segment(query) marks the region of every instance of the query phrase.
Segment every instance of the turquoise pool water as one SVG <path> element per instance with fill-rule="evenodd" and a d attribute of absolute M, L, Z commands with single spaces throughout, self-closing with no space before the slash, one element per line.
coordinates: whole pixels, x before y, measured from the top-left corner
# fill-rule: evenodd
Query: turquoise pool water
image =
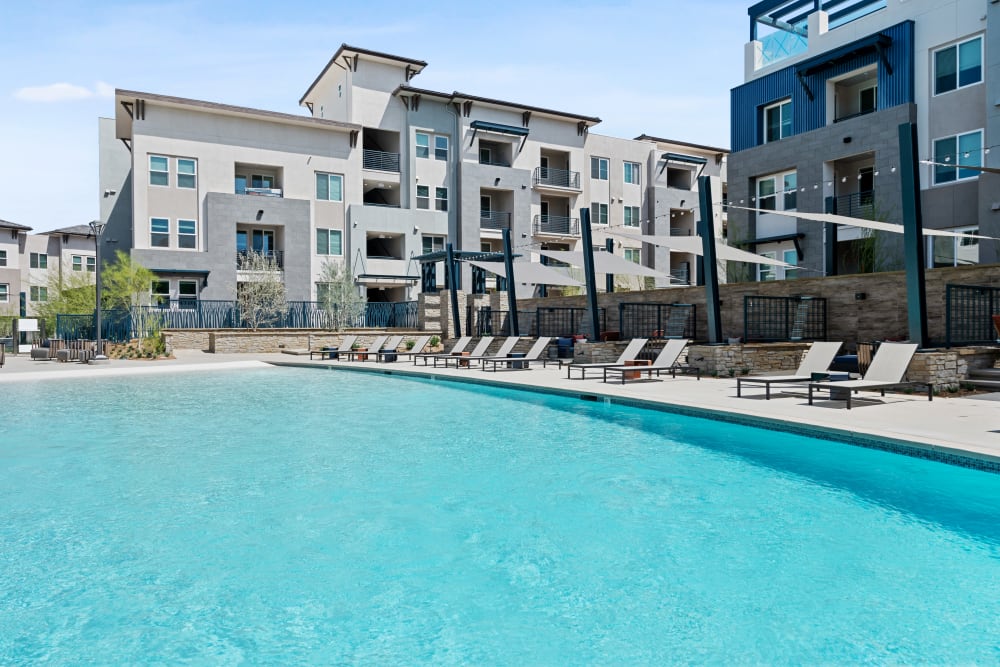
<path fill-rule="evenodd" d="M 557 397 L 298 368 L 0 385 L 0 664 L 477 664 L 481 665 L 696 664 L 957 664 L 1000 663 L 1000 476 L 788 434 Z"/>

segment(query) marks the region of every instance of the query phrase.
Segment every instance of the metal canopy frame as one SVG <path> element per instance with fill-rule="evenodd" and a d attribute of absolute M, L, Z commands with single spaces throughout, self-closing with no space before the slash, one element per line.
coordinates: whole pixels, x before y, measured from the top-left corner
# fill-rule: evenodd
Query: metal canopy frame
<path fill-rule="evenodd" d="M 529 134 L 529 127 L 519 127 L 486 121 L 476 120 L 469 123 L 473 131 L 470 141 L 470 147 L 475 140 L 476 134 L 480 131 L 506 135 L 522 137 L 518 150 L 519 154 L 523 147 Z"/>
<path fill-rule="evenodd" d="M 786 234 L 752 239 L 744 242 L 745 245 L 755 247 L 759 244 L 774 243 L 790 240 L 792 240 L 799 259 L 804 259 L 804 254 L 801 247 L 800 240 L 806 235 L 803 233 L 792 233 Z"/>
<path fill-rule="evenodd" d="M 861 16 L 862 9 L 875 5 L 884 5 L 886 0 L 804 0 L 761 0 L 747 9 L 750 20 L 750 41 L 757 41 L 757 23 L 807 37 L 807 28 L 801 25 L 811 13 L 821 10 L 828 12 L 830 27 L 835 27 L 843 20 L 855 15 Z"/>

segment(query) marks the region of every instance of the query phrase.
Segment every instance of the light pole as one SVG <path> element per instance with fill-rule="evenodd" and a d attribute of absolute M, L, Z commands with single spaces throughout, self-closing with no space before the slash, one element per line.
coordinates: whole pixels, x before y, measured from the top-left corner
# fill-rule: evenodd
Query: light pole
<path fill-rule="evenodd" d="M 107 361 L 108 358 L 102 353 L 102 316 L 101 299 L 102 295 L 101 270 L 101 240 L 102 234 L 106 226 L 105 222 L 95 220 L 88 223 L 95 237 L 95 255 L 96 271 L 95 275 L 96 289 L 96 345 L 94 361 L 101 362 Z"/>

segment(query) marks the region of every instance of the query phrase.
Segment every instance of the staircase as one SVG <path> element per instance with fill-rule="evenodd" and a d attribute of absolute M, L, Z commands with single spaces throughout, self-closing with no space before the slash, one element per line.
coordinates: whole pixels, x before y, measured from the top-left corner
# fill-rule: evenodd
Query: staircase
<path fill-rule="evenodd" d="M 792 341 L 802 341 L 805 328 L 811 305 L 809 298 L 803 297 L 798 303 L 795 310 L 794 317 L 791 329 L 789 333 L 789 339 Z"/>
<path fill-rule="evenodd" d="M 996 391 L 1000 391 L 1000 368 L 989 368 L 969 371 L 969 376 L 965 383 L 973 385 L 978 388 Z"/>

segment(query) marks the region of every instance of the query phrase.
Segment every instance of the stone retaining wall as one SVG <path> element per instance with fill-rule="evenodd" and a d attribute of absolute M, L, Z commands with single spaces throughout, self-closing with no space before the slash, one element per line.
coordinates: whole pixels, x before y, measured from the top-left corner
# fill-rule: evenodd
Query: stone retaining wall
<path fill-rule="evenodd" d="M 799 365 L 805 352 L 809 349 L 811 343 L 771 343 L 736 345 L 693 345 L 688 347 L 688 364 L 699 369 L 706 375 L 722 377 L 747 374 L 773 373 L 783 371 L 794 371 Z"/>
<path fill-rule="evenodd" d="M 1000 349 L 987 347 L 966 347 L 939 350 L 931 352 L 920 352 L 915 355 L 907 370 L 907 379 L 918 382 L 928 382 L 934 385 L 935 391 L 953 391 L 959 389 L 962 382 L 968 379 L 969 371 L 994 367 L 1000 353 Z"/>
<path fill-rule="evenodd" d="M 379 335 L 402 335 L 405 350 L 405 343 L 426 334 L 422 332 L 407 332 L 396 330 L 390 332 L 369 330 L 338 332 L 290 329 L 272 329 L 253 331 L 241 330 L 167 330 L 162 332 L 168 353 L 178 350 L 201 350 L 213 353 L 271 353 L 286 350 L 303 350 L 318 349 L 322 347 L 338 345 L 346 334 L 353 333 L 358 336 L 357 341 L 360 345 L 370 344 Z"/>

